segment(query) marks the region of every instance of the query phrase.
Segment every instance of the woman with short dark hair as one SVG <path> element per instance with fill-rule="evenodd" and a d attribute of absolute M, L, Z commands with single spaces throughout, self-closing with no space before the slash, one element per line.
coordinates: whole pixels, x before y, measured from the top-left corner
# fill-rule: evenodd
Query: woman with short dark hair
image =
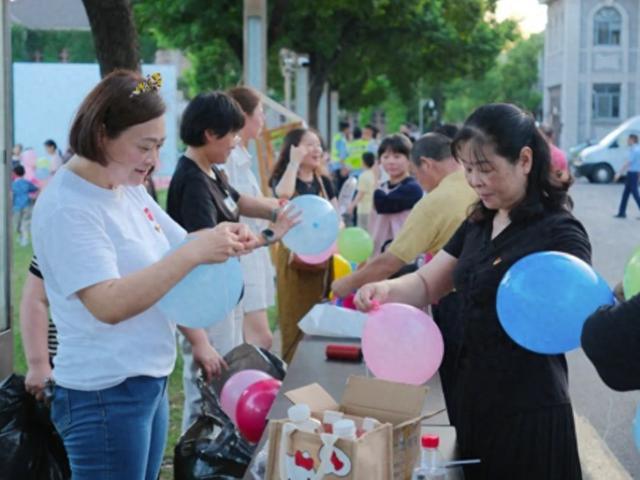
<path fill-rule="evenodd" d="M 224 92 L 210 92 L 197 95 L 188 105 L 183 114 L 180 129 L 181 139 L 188 147 L 179 160 L 169 186 L 167 209 L 170 216 L 186 230 L 190 232 L 212 227 L 221 222 L 239 223 L 240 215 L 268 220 L 274 224 L 260 232 L 260 245 L 265 246 L 279 240 L 296 222 L 296 218 L 284 213 L 273 199 L 260 198 L 240 193 L 230 185 L 225 174 L 221 169 L 231 152 L 241 139 L 238 134 L 244 125 L 244 116 L 238 103 Z M 222 356 L 242 342 L 242 311 L 239 305 L 226 319 L 206 329 L 209 342 L 215 348 L 219 369 L 224 367 Z M 184 432 L 200 413 L 201 396 L 196 384 L 198 365 L 193 361 L 191 345 L 183 340 L 182 344 L 184 360 L 183 383 L 185 398 L 182 428 Z"/>
<path fill-rule="evenodd" d="M 416 272 L 397 279 L 364 285 L 355 296 L 359 309 L 370 310 L 375 302 L 400 302 L 422 307 L 434 303 L 455 288 L 459 302 L 454 321 L 463 324 L 452 392 L 455 413 L 451 419 L 456 428 L 460 457 L 479 458 L 481 463 L 464 469 L 466 479 L 581 479 L 581 474 L 572 409 L 569 395 L 567 365 L 565 355 L 544 355 L 532 352 L 515 343 L 501 327 L 496 310 L 496 299 L 499 282 L 513 264 L 530 253 L 550 250 L 566 252 L 589 263 L 592 251 L 586 231 L 570 212 L 566 187 L 551 179 L 549 147 L 530 116 L 510 104 L 491 104 L 478 108 L 467 120 L 451 146 L 454 155 L 464 166 L 468 182 L 480 198 L 467 218 L 442 250 L 427 264 Z"/>

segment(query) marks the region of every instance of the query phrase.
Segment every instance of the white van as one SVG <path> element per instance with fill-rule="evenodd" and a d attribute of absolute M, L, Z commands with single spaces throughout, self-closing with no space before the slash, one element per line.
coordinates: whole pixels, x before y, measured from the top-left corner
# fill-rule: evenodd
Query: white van
<path fill-rule="evenodd" d="M 596 144 L 589 146 L 582 150 L 578 156 L 572 163 L 575 177 L 583 176 L 587 177 L 591 183 L 608 183 L 612 181 L 615 173 L 619 171 L 624 163 L 628 158 L 627 138 L 631 134 L 637 134 L 640 138 L 640 116 L 635 116 L 630 118 L 610 132 Z"/>

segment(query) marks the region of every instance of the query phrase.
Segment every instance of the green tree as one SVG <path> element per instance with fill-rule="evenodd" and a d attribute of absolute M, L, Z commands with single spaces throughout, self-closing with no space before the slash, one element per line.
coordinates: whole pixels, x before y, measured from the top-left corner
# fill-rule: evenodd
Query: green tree
<path fill-rule="evenodd" d="M 512 22 L 498 23 L 490 16 L 495 8 L 495 0 L 405 0 L 401 2 L 389 0 L 317 0 L 313 2 L 295 2 L 287 0 L 271 0 L 268 5 L 269 79 L 280 77 L 274 61 L 280 48 L 285 47 L 310 55 L 309 116 L 313 124 L 323 86 L 327 81 L 338 90 L 347 107 L 357 108 L 382 100 L 382 77 L 404 100 L 411 97 L 419 80 L 426 77 L 432 84 L 465 75 L 480 75 L 491 66 L 513 29 Z M 223 86 L 228 79 L 236 81 L 240 79 L 242 52 L 242 1 L 220 0 L 213 3 L 205 0 L 137 0 L 134 6 L 136 18 L 142 28 L 156 35 L 161 45 L 181 49 L 195 60 L 193 78 L 198 89 Z M 215 58 L 201 46 L 216 43 Z"/>
<path fill-rule="evenodd" d="M 506 102 L 513 103 L 535 114 L 539 113 L 542 97 L 538 87 L 539 74 L 538 69 L 539 58 L 543 47 L 543 34 L 535 34 L 526 39 L 521 38 L 511 45 L 499 58 L 495 66 L 488 71 L 485 75 L 477 79 L 458 79 L 449 84 L 445 89 L 446 105 L 445 117 L 449 121 L 459 122 L 464 120 L 474 109 L 483 104 L 495 102 Z"/>

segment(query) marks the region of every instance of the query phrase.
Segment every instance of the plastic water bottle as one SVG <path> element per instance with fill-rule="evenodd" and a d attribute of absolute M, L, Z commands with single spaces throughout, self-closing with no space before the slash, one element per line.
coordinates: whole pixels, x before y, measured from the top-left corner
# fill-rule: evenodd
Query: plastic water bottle
<path fill-rule="evenodd" d="M 288 417 L 290 422 L 294 424 L 297 430 L 313 433 L 318 433 L 322 431 L 322 426 L 320 421 L 311 417 L 311 414 L 309 406 L 305 404 L 299 404 L 293 406 L 288 409 Z"/>
<path fill-rule="evenodd" d="M 357 439 L 356 430 L 356 426 L 353 420 L 348 419 L 344 419 L 338 421 L 333 424 L 333 434 L 342 439 L 355 440 Z"/>
<path fill-rule="evenodd" d="M 414 470 L 412 476 L 412 480 L 446 480 L 446 470 L 443 466 L 444 462 L 438 449 L 439 445 L 439 436 L 435 435 L 423 435 L 421 438 L 421 446 L 422 446 L 420 463 Z"/>
<path fill-rule="evenodd" d="M 326 410 L 323 415 L 323 428 L 326 433 L 333 433 L 333 426 L 337 421 L 342 420 L 344 416 L 343 412 L 330 410 Z"/>

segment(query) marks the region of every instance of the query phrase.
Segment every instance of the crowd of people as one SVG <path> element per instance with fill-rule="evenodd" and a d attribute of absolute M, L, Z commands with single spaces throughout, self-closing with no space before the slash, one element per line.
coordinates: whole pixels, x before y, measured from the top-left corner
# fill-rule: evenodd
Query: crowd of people
<path fill-rule="evenodd" d="M 459 129 L 449 124 L 413 140 L 403 132 L 382 137 L 372 125 L 351 132 L 347 123 L 331 142 L 332 159 L 327 163 L 322 138 L 311 128 L 297 128 L 287 132 L 269 179 L 270 192 L 262 192 L 254 174 L 248 146 L 265 125 L 261 97 L 247 86 L 200 94 L 191 100 L 181 118 L 180 137 L 186 147 L 169 185 L 166 213 L 143 187 L 155 167 L 165 136 L 163 103 L 158 80 L 119 70 L 105 77 L 84 99 L 71 126 L 69 144 L 75 154 L 58 170 L 36 201 L 32 224 L 34 252 L 21 303 L 21 323 L 28 366 L 26 388 L 40 398 L 47 378 L 56 380 L 51 409 L 53 423 L 63 439 L 75 479 L 124 478 L 157 479 L 168 428 L 167 380 L 177 356 L 176 337 L 184 359 L 183 382 L 185 397 L 182 430 L 186 430 L 199 412 L 200 394 L 195 381 L 200 372 L 209 379 L 227 368 L 223 356 L 243 341 L 270 349 L 273 340 L 265 311 L 276 303 L 283 358 L 290 362 L 302 336 L 297 322 L 332 291 L 341 298 L 356 291 L 355 304 L 364 312 L 383 302 L 402 302 L 422 308 L 430 306 L 443 333 L 446 354 L 440 371 L 449 416 L 456 429 L 461 457 L 483 459 L 465 472 L 468 478 L 582 478 L 564 355 L 541 355 L 520 347 L 501 328 L 495 308 L 498 284 L 509 267 L 527 254 L 548 250 L 563 251 L 590 263 L 592 249 L 585 229 L 571 213 L 570 173 L 532 117 L 511 104 L 491 104 L 476 109 Z M 345 224 L 360 226 L 371 233 L 375 245 L 374 256 L 349 275 L 334 281 L 331 262 L 309 265 L 278 241 L 299 221 L 299 213 L 285 206 L 295 196 L 310 194 L 325 198 L 339 212 L 338 191 L 353 177 L 358 189 L 343 207 Z M 240 258 L 245 289 L 235 309 L 223 320 L 206 329 L 178 327 L 154 305 L 197 265 L 223 262 L 232 257 Z M 639 309 L 634 302 L 596 313 L 588 322 L 584 337 L 592 360 L 606 373 L 611 357 L 598 336 L 618 316 L 628 319 Z M 627 380 L 615 378 L 610 383 L 627 387 Z M 31 187 L 22 182 L 19 191 L 29 195 Z"/>

